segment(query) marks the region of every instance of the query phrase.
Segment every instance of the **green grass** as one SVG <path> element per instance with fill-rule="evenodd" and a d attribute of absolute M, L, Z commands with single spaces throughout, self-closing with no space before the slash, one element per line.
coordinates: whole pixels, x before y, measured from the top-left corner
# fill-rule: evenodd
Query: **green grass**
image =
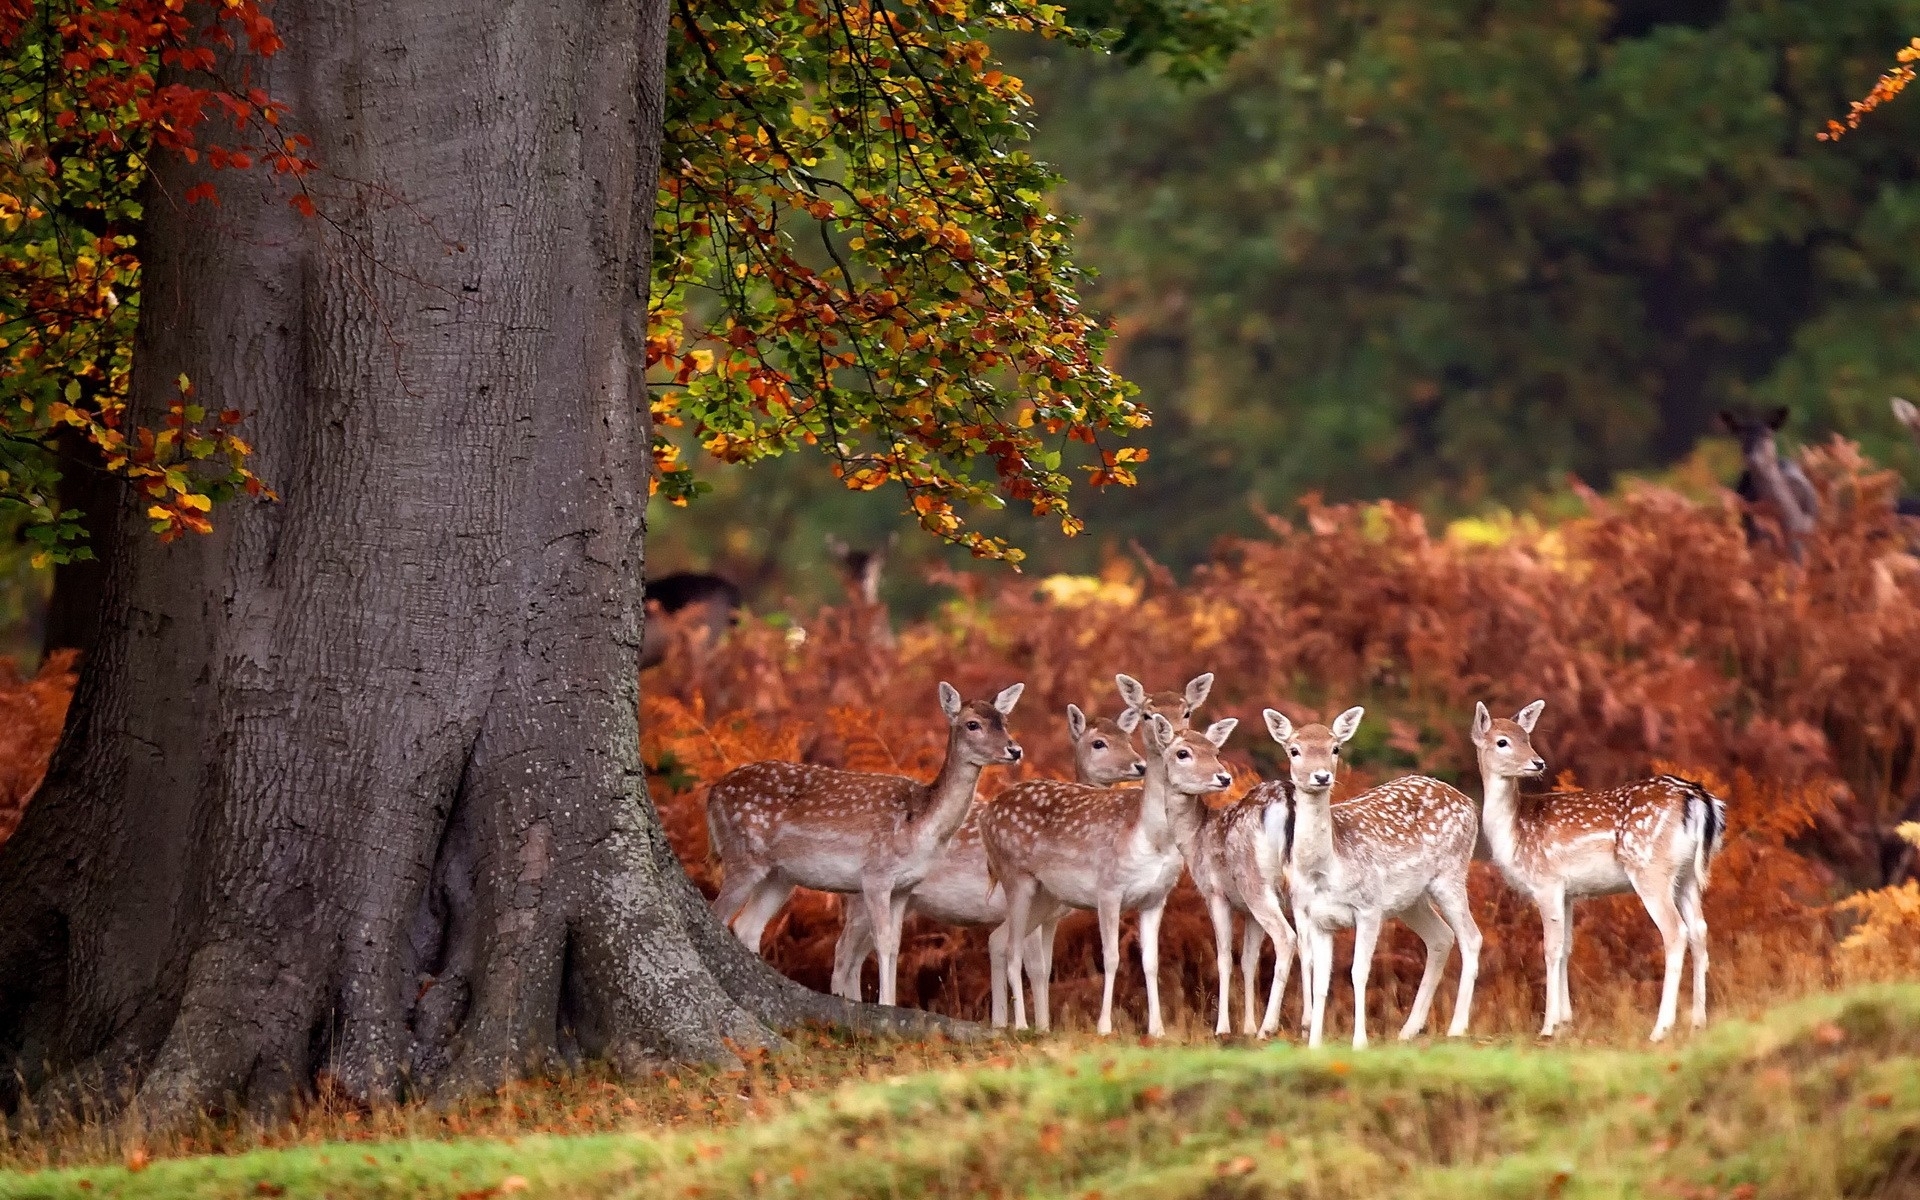
<path fill-rule="evenodd" d="M 1354 1052 L 1344 1047 L 1312 1052 L 1291 1045 L 1151 1048 L 1118 1044 L 846 1086 L 794 1100 L 768 1119 L 702 1133 L 665 1131 L 477 1140 L 341 1143 L 155 1162 L 136 1172 L 114 1165 L 0 1175 L 0 1197 L 209 1197 L 756 1196 L 952 1197 L 986 1195 L 1229 1200 L 1371 1196 L 1572 1197 L 1794 1197 L 1920 1195 L 1920 985 L 1862 988 L 1796 1003 L 1754 1022 L 1728 1022 L 1676 1049 L 1641 1051 L 1437 1043 Z"/>

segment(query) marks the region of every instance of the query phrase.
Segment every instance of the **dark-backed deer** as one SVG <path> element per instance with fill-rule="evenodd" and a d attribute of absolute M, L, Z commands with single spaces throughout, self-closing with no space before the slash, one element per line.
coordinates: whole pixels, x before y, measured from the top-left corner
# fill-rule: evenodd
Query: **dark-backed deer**
<path fill-rule="evenodd" d="M 1164 1035 L 1158 984 L 1158 933 L 1167 898 L 1181 875 L 1183 859 L 1173 833 L 1173 810 L 1232 784 L 1217 755 L 1236 723 L 1231 719 L 1215 723 L 1204 734 L 1174 728 L 1165 716 L 1156 714 L 1143 721 L 1147 768 L 1140 791 L 1098 788 L 1064 782 L 1030 781 L 1009 789 L 984 808 L 980 823 L 992 872 L 1006 890 L 1010 932 L 1008 973 L 1015 1029 L 1028 1027 L 1021 983 L 1026 932 L 1068 907 L 1095 911 L 1101 931 L 1104 986 L 1098 1033 L 1111 1033 L 1114 990 L 1119 966 L 1119 924 L 1123 910 L 1138 910 L 1141 962 L 1146 982 L 1148 1035 Z"/>
<path fill-rule="evenodd" d="M 1721 425 L 1739 439 L 1745 468 L 1734 488 L 1749 508 L 1742 521 L 1750 544 L 1765 536 L 1760 525 L 1754 519 L 1753 510 L 1760 507 L 1775 514 L 1788 552 L 1796 563 L 1803 559 L 1805 541 L 1813 532 L 1820 514 L 1816 491 L 1798 462 L 1779 453 L 1774 434 L 1785 424 L 1790 412 L 1784 407 L 1776 407 L 1761 417 L 1745 416 L 1724 409 L 1717 415 Z"/>
<path fill-rule="evenodd" d="M 1310 992 L 1309 1045 L 1321 1044 L 1332 960 L 1334 930 L 1351 925 L 1356 930 L 1352 974 L 1355 1002 L 1353 1046 L 1366 1046 L 1365 1001 L 1371 962 L 1385 918 L 1393 915 L 1412 928 L 1426 944 L 1426 966 L 1400 1039 L 1410 1039 L 1423 1030 L 1449 954 L 1457 937 L 1462 953 L 1462 970 L 1449 1036 L 1461 1036 L 1467 1030 L 1482 938 L 1468 905 L 1467 872 L 1477 838 L 1477 813 L 1467 796 L 1439 780 L 1415 776 L 1392 781 L 1335 806 L 1329 801 L 1342 747 L 1357 732 L 1364 710 L 1356 706 L 1339 715 L 1331 727 L 1315 724 L 1298 728 L 1273 708 L 1263 711 L 1270 735 L 1286 750 L 1295 799 L 1294 831 L 1288 871 L 1306 987 Z"/>
<path fill-rule="evenodd" d="M 983 767 L 1018 762 L 1023 754 L 1005 726 L 1025 685 L 1013 684 L 991 701 L 964 701 L 953 687 L 942 681 L 938 697 L 950 728 L 945 761 L 930 785 L 900 776 L 858 773 L 810 764 L 768 760 L 738 767 L 713 784 L 706 803 L 711 844 L 724 865 L 724 878 L 713 912 L 757 953 L 765 927 L 798 886 L 863 897 L 878 949 L 880 1003 L 895 1003 L 900 923 L 910 892 L 923 880 L 969 812 Z"/>
<path fill-rule="evenodd" d="M 978 821 L 987 804 L 976 805 L 908 900 L 907 910 L 950 925 L 995 928 L 989 939 L 992 1020 L 996 1027 L 1004 1027 L 1007 1020 L 1006 892 L 992 882 Z M 1089 720 L 1076 705 L 1068 705 L 1068 728 L 1074 751 L 1076 782 L 1098 787 L 1141 778 L 1146 767 L 1130 737 L 1141 716 L 1129 708 L 1118 720 L 1107 718 Z M 860 970 L 875 945 L 872 923 L 863 905 L 850 900 L 843 906 L 844 924 L 836 945 L 832 991 L 846 999 L 860 1000 Z M 1025 963 L 1043 1025 L 1048 1008 L 1048 984 L 1055 922 L 1046 923 L 1029 935 Z"/>
<path fill-rule="evenodd" d="M 1694 957 L 1692 1023 L 1697 1028 L 1706 1022 L 1707 933 L 1702 897 L 1725 830 L 1725 805 L 1698 784 L 1673 776 L 1661 776 L 1601 791 L 1521 795 L 1517 780 L 1543 775 L 1546 765 L 1529 741 L 1545 702 L 1537 699 L 1509 720 L 1492 718 L 1484 704 L 1477 704 L 1472 730 L 1485 790 L 1483 826 L 1492 856 L 1511 885 L 1534 900 L 1542 919 L 1546 964 L 1546 1013 L 1541 1035 L 1549 1036 L 1572 1018 L 1567 972 L 1572 943 L 1572 905 L 1579 898 L 1631 891 L 1639 896 L 1662 936 L 1666 956 L 1661 1005 L 1651 1036 L 1657 1042 L 1669 1032 L 1675 1021 L 1681 969 L 1689 947 Z"/>
<path fill-rule="evenodd" d="M 742 592 L 734 583 L 714 573 L 677 572 L 646 581 L 644 591 L 646 612 L 639 669 L 645 670 L 664 660 L 670 640 L 668 628 L 661 617 L 676 617 L 683 622 L 691 620 L 711 645 L 735 622 L 743 604 Z"/>

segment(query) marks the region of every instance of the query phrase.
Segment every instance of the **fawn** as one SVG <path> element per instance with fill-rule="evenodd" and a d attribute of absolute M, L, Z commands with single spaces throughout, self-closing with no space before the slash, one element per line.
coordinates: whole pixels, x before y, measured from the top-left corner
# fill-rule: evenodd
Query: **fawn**
<path fill-rule="evenodd" d="M 1457 937 L 1462 953 L 1462 972 L 1449 1037 L 1466 1033 L 1482 940 L 1468 905 L 1467 873 L 1477 836 L 1477 813 L 1468 797 L 1441 781 L 1416 775 L 1389 782 L 1335 806 L 1329 800 L 1339 763 L 1339 749 L 1357 730 L 1365 710 L 1356 706 L 1340 714 L 1331 727 L 1315 724 L 1296 729 L 1281 713 L 1269 708 L 1263 714 L 1271 737 L 1287 751 L 1295 804 L 1294 830 L 1287 873 L 1301 948 L 1303 988 L 1310 993 L 1309 1046 L 1321 1045 L 1335 929 L 1350 925 L 1356 930 L 1352 975 L 1355 998 L 1354 1047 L 1366 1047 L 1365 999 L 1372 958 L 1385 917 L 1396 916 L 1422 937 L 1428 951 L 1420 985 L 1400 1038 L 1409 1040 L 1424 1028 L 1449 953 Z"/>
<path fill-rule="evenodd" d="M 1122 909 L 1138 909 L 1141 960 L 1147 987 L 1149 1036 L 1164 1035 L 1158 987 L 1158 932 L 1167 897 L 1181 875 L 1183 859 L 1174 837 L 1171 811 L 1199 795 L 1223 790 L 1233 782 L 1216 755 L 1237 723 L 1231 719 L 1214 723 L 1204 734 L 1174 729 L 1167 717 L 1156 713 L 1144 722 L 1147 770 L 1139 793 L 1052 781 L 1029 781 L 1009 789 L 983 810 L 980 824 L 992 873 L 1006 890 L 1010 935 L 1007 980 L 1012 992 L 1015 1029 L 1028 1027 L 1021 983 L 1027 930 L 1069 908 L 1090 909 L 1097 913 L 1102 943 L 1104 986 L 1098 1033 L 1111 1033 L 1114 988 L 1119 965 L 1119 926 Z"/>
<path fill-rule="evenodd" d="M 945 850 L 910 895 L 907 909 L 951 925 L 996 927 L 989 940 L 992 1020 L 996 1028 L 1006 1025 L 1007 915 L 1004 889 L 992 884 L 978 822 L 983 806 L 975 806 L 958 829 Z M 1077 782 L 1100 787 L 1139 778 L 1145 773 L 1145 761 L 1136 753 L 1130 737 L 1141 716 L 1130 708 L 1117 719 L 1101 718 L 1090 721 L 1078 706 L 1069 704 L 1067 711 Z M 860 970 L 874 946 L 873 925 L 861 904 L 843 904 L 844 924 L 836 945 L 832 991 L 845 999 L 860 1000 Z M 1044 1026 L 1048 1009 L 1048 986 L 1055 922 L 1048 922 L 1030 934 L 1026 958 L 1038 1014 Z"/>
<path fill-rule="evenodd" d="M 738 767 L 713 784 L 706 803 L 711 844 L 724 865 L 724 881 L 712 909 L 757 954 L 765 926 L 799 886 L 863 897 L 879 954 L 881 1004 L 894 1004 L 901 919 L 911 890 L 920 883 L 967 815 L 984 766 L 1019 762 L 1022 752 L 1005 725 L 1025 685 L 1017 683 L 1000 692 L 992 702 L 964 701 L 951 685 L 941 682 L 938 697 L 950 727 L 945 761 L 931 785 L 899 776 L 858 773 L 810 764 L 766 760 Z"/>
<path fill-rule="evenodd" d="M 1183 691 L 1167 691 L 1149 694 L 1139 681 L 1123 673 L 1114 676 L 1121 698 L 1128 707 L 1147 717 L 1158 714 L 1166 717 L 1176 731 L 1188 729 L 1192 715 L 1206 700 L 1215 677 L 1210 671 L 1197 676 L 1188 682 Z"/>
<path fill-rule="evenodd" d="M 1290 788 L 1284 781 L 1263 782 L 1235 804 L 1218 811 L 1199 804 L 1176 809 L 1175 831 L 1193 881 L 1207 904 L 1215 935 L 1219 993 L 1216 1035 L 1231 1032 L 1229 1005 L 1234 914 L 1246 916 L 1241 948 L 1245 1033 L 1266 1038 L 1278 1028 L 1280 1003 L 1297 948 L 1295 933 L 1282 910 L 1278 890 L 1285 872 L 1289 846 Z M 1274 941 L 1277 965 L 1265 1012 L 1256 1026 L 1255 998 L 1263 937 Z"/>
<path fill-rule="evenodd" d="M 1705 1025 L 1708 960 L 1703 894 L 1725 831 L 1725 805 L 1698 784 L 1673 776 L 1661 776 L 1597 792 L 1557 792 L 1522 797 L 1516 780 L 1543 775 L 1546 765 L 1529 740 L 1546 702 L 1537 699 L 1509 720 L 1491 718 L 1484 703 L 1477 704 L 1471 736 L 1478 755 L 1485 795 L 1483 826 L 1493 858 L 1511 885 L 1534 899 L 1543 924 L 1546 965 L 1546 1014 L 1541 1034 L 1547 1037 L 1572 1019 L 1567 970 L 1572 946 L 1572 901 L 1583 897 L 1632 891 L 1639 895 L 1663 938 L 1666 958 L 1661 1004 L 1651 1038 L 1660 1041 L 1674 1025 L 1683 958 L 1690 946 L 1694 960 L 1692 1025 Z"/>

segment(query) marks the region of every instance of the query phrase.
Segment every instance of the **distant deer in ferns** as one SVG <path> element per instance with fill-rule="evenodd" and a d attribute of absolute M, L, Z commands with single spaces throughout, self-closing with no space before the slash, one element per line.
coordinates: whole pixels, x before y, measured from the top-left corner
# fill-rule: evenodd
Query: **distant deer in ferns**
<path fill-rule="evenodd" d="M 1804 559 L 1804 544 L 1816 528 L 1820 510 L 1817 493 L 1799 463 L 1779 452 L 1774 435 L 1788 420 L 1789 410 L 1780 406 L 1761 416 L 1743 415 L 1724 409 L 1717 415 L 1720 425 L 1738 438 L 1745 467 L 1734 488 L 1748 507 L 1742 520 L 1749 543 L 1776 538 L 1755 520 L 1756 513 L 1770 513 L 1776 520 L 1788 554 L 1797 563 Z"/>
<path fill-rule="evenodd" d="M 1357 730 L 1365 711 L 1357 706 L 1339 714 L 1331 727 L 1315 724 L 1297 728 L 1276 709 L 1263 711 L 1270 735 L 1287 753 L 1296 811 L 1287 874 L 1301 949 L 1303 988 L 1309 993 L 1308 1044 L 1321 1045 L 1336 929 L 1353 926 L 1354 1047 L 1366 1047 L 1366 990 L 1377 941 L 1386 917 L 1395 916 L 1414 930 L 1426 944 L 1426 963 L 1413 1005 L 1399 1036 L 1409 1040 L 1424 1029 L 1448 956 L 1457 938 L 1462 954 L 1462 968 L 1449 1037 L 1467 1032 L 1482 939 L 1468 905 L 1467 872 L 1476 841 L 1477 814 L 1467 796 L 1439 780 L 1419 776 L 1400 778 L 1335 805 L 1330 800 L 1342 748 Z"/>
<path fill-rule="evenodd" d="M 993 873 L 1008 893 L 1009 971 L 1014 1028 L 1028 1027 L 1021 983 L 1026 932 L 1071 908 L 1094 911 L 1098 917 L 1104 974 L 1102 1008 L 1097 1027 L 1102 1036 L 1111 1032 L 1114 989 L 1119 967 L 1120 920 L 1123 910 L 1138 910 L 1141 963 L 1146 982 L 1149 1036 L 1164 1035 L 1158 983 L 1158 933 L 1166 901 L 1182 872 L 1183 859 L 1173 833 L 1174 812 L 1205 794 L 1226 789 L 1232 781 L 1217 755 L 1237 722 L 1218 721 L 1203 733 L 1175 729 L 1166 717 L 1155 713 L 1142 724 L 1148 770 L 1138 792 L 1051 781 L 1030 781 L 1009 789 L 983 810 L 980 825 Z"/>
<path fill-rule="evenodd" d="M 906 912 L 960 927 L 993 927 L 989 940 L 992 1021 L 997 1028 L 1007 1023 L 1007 913 L 1005 890 L 992 881 L 978 822 L 984 806 L 976 804 L 909 899 Z M 1076 782 L 1098 788 L 1141 778 L 1146 768 L 1130 737 L 1141 717 L 1137 710 L 1128 709 L 1118 718 L 1089 719 L 1077 705 L 1067 707 L 1068 730 L 1074 753 Z M 843 905 L 844 923 L 836 945 L 832 991 L 847 999 L 860 1000 L 860 971 L 875 945 L 872 923 L 863 905 L 850 899 Z M 1056 921 L 1050 921 L 1030 934 L 1024 959 L 1043 1028 L 1048 1010 L 1049 978 Z"/>
<path fill-rule="evenodd" d="M 706 803 L 711 845 L 723 864 L 724 879 L 713 910 L 757 954 L 766 925 L 799 886 L 863 898 L 878 952 L 880 1003 L 895 1004 L 900 926 L 911 891 L 924 879 L 970 811 L 985 766 L 1020 762 L 1022 752 L 1005 725 L 1025 685 L 1015 683 L 990 701 L 964 701 L 956 689 L 942 681 L 937 692 L 949 729 L 944 763 L 930 785 L 901 776 L 859 773 L 810 764 L 766 760 L 738 767 L 713 784 Z"/>
<path fill-rule="evenodd" d="M 1568 975 L 1575 899 L 1631 891 L 1638 895 L 1658 929 L 1665 948 L 1665 975 L 1652 1041 L 1664 1038 L 1675 1022 L 1681 971 L 1689 948 L 1694 958 L 1692 1025 L 1705 1025 L 1708 955 L 1704 897 L 1711 866 L 1725 835 L 1725 805 L 1696 782 L 1665 775 L 1600 791 L 1522 795 L 1517 781 L 1544 775 L 1546 764 L 1529 740 L 1546 702 L 1537 699 L 1509 720 L 1492 718 L 1484 704 L 1477 704 L 1472 731 L 1484 785 L 1483 828 L 1493 857 L 1510 884 L 1533 899 L 1542 919 L 1546 964 L 1546 1013 L 1541 1036 L 1550 1036 L 1572 1019 Z"/>

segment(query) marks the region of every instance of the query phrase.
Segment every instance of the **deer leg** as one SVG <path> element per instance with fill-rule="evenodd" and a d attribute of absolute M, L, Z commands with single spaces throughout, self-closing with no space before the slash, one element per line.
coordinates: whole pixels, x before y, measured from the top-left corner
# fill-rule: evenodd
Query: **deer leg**
<path fill-rule="evenodd" d="M 1159 964 L 1158 946 L 1159 930 L 1164 910 L 1164 900 L 1152 907 L 1139 910 L 1139 950 L 1146 986 L 1148 1006 L 1148 1035 L 1155 1038 L 1164 1036 L 1159 990 L 1158 970 Z"/>
<path fill-rule="evenodd" d="M 872 926 L 877 949 L 879 1004 L 894 1005 L 897 998 L 897 962 L 900 931 L 894 920 L 894 902 L 892 879 L 887 877 L 871 877 L 864 881 L 862 893 Z"/>
<path fill-rule="evenodd" d="M 765 927 L 786 904 L 796 886 L 771 873 L 761 881 L 747 899 L 735 922 L 735 931 L 740 940 L 757 954 L 761 952 L 761 943 Z"/>
<path fill-rule="evenodd" d="M 1455 940 L 1452 930 L 1437 914 L 1429 900 L 1423 896 L 1398 916 L 1420 937 L 1425 945 L 1426 954 L 1423 972 L 1412 1007 L 1399 1035 L 1400 1040 L 1409 1040 L 1423 1032 L 1428 1023 L 1431 1006 Z"/>
<path fill-rule="evenodd" d="M 1310 1007 L 1308 1044 L 1311 1048 L 1321 1046 L 1333 953 L 1333 937 L 1330 930 L 1314 925 L 1311 936 L 1312 948 L 1311 954 L 1312 1000 Z"/>
<path fill-rule="evenodd" d="M 1006 971 L 1006 982 L 1011 994 L 1015 1030 L 1024 1030 L 1028 1028 L 1022 980 L 1024 965 L 1024 945 L 1029 913 L 1037 883 L 1031 876 L 1002 881 L 1007 894 L 1009 917 L 1001 928 L 1005 931 L 1008 960 Z"/>
<path fill-rule="evenodd" d="M 1120 958 L 1120 897 L 1117 892 L 1101 894 L 1098 898 L 1096 912 L 1101 936 L 1104 977 L 1102 1007 L 1096 1031 L 1103 1036 L 1111 1034 L 1113 999 Z"/>
<path fill-rule="evenodd" d="M 1563 892 L 1561 899 L 1562 925 L 1564 932 L 1557 966 L 1559 1005 L 1559 1026 L 1565 1026 L 1573 1021 L 1573 1013 L 1571 1002 L 1569 969 L 1574 939 L 1573 911 L 1574 903 L 1573 898 Z"/>
<path fill-rule="evenodd" d="M 1633 877 L 1631 881 L 1661 935 L 1665 951 L 1665 967 L 1660 1008 L 1650 1040 L 1661 1041 L 1671 1029 L 1676 1015 L 1679 984 L 1686 950 L 1686 926 L 1670 893 L 1672 877 L 1650 872 L 1645 875 Z"/>
<path fill-rule="evenodd" d="M 1243 1009 L 1243 1033 L 1252 1037 L 1261 1031 L 1261 1022 L 1256 1019 L 1257 989 L 1261 949 L 1266 935 L 1262 923 L 1250 912 L 1242 929 L 1240 957 Z"/>
<path fill-rule="evenodd" d="M 1568 932 L 1565 920 L 1564 889 L 1549 885 L 1536 892 L 1534 898 L 1542 923 L 1545 970 L 1545 1014 L 1540 1036 L 1551 1037 L 1561 1022 L 1560 966 L 1561 954 Z"/>
<path fill-rule="evenodd" d="M 1244 949 L 1252 952 L 1243 957 L 1243 968 L 1251 989 L 1257 973 L 1261 934 L 1272 940 L 1276 948 L 1276 962 L 1265 1013 L 1257 1030 L 1258 1037 L 1271 1037 L 1279 1028 L 1281 1001 L 1296 952 L 1296 936 L 1274 898 L 1263 897 L 1250 903 L 1249 931 Z"/>
<path fill-rule="evenodd" d="M 1456 876 L 1435 881 L 1428 891 L 1442 918 L 1449 925 L 1461 952 L 1462 963 L 1456 1001 L 1447 1036 L 1458 1037 L 1467 1034 L 1483 939 L 1471 911 L 1464 862 Z"/>
<path fill-rule="evenodd" d="M 1294 911 L 1294 925 L 1300 962 L 1300 981 L 1302 1000 L 1300 1031 L 1302 1038 L 1307 1037 L 1314 1005 L 1312 980 L 1315 976 L 1314 947 L 1315 943 L 1304 908 L 1296 904 Z"/>
<path fill-rule="evenodd" d="M 1042 917 L 1028 940 L 1027 952 L 1032 958 L 1032 965 L 1028 967 L 1028 978 L 1035 997 L 1035 1012 L 1037 1028 L 1043 1032 L 1050 1030 L 1050 983 L 1054 944 L 1054 939 L 1061 913 L 1058 904 L 1050 905 L 1050 914 Z"/>
<path fill-rule="evenodd" d="M 841 896 L 843 925 L 835 946 L 832 994 L 856 1002 L 861 1000 L 861 970 L 867 957 L 874 951 L 873 931 L 863 902 L 853 897 Z"/>
<path fill-rule="evenodd" d="M 1703 898 L 1698 878 L 1690 876 L 1680 892 L 1679 910 L 1685 925 L 1694 968 L 1691 1016 L 1691 1024 L 1695 1029 L 1706 1025 L 1706 991 L 1708 968 L 1708 929 L 1703 910 Z"/>
<path fill-rule="evenodd" d="M 1372 960 L 1383 923 L 1381 914 L 1361 911 L 1355 914 L 1355 938 L 1352 977 L 1355 1007 L 1353 1045 L 1357 1049 L 1368 1046 L 1366 1028 L 1366 992 Z"/>
<path fill-rule="evenodd" d="M 1008 1017 L 1007 984 L 1009 961 L 1008 943 L 1009 926 L 1003 923 L 993 929 L 989 936 L 991 1024 L 995 1028 L 1005 1028 Z"/>
<path fill-rule="evenodd" d="M 770 867 L 743 864 L 739 869 L 728 869 L 720 889 L 712 905 L 713 914 L 725 925 L 731 926 L 745 904 L 759 885 L 767 879 L 772 872 Z"/>
<path fill-rule="evenodd" d="M 1233 912 L 1224 894 L 1216 893 L 1207 896 L 1206 901 L 1214 932 L 1218 981 L 1218 1012 L 1215 1032 L 1218 1037 L 1231 1033 L 1229 998 L 1231 987 Z M 1145 944 L 1143 932 L 1142 948 L 1144 953 Z"/>

